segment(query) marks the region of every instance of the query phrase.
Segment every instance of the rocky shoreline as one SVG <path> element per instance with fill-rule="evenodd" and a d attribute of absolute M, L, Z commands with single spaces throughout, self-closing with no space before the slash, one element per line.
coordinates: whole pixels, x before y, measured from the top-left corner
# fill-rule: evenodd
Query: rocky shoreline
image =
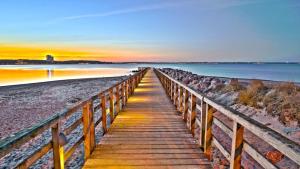
<path fill-rule="evenodd" d="M 186 71 L 168 68 L 160 69 L 160 70 L 175 79 L 179 81 L 198 92 L 202 93 L 224 105 L 225 106 L 230 107 L 248 116 L 274 130 L 293 141 L 300 144 L 300 88 L 298 84 L 294 84 L 290 82 L 275 82 L 259 80 L 254 80 L 238 79 L 219 77 L 203 76 L 195 74 Z M 249 131 L 245 130 L 245 136 L 246 140 L 258 149 L 262 151 L 260 153 L 273 162 L 280 168 L 287 166 L 290 168 L 297 168 L 298 166 L 272 147 L 265 143 Z M 213 126 L 213 133 L 222 144 L 230 152 L 231 145 L 230 138 L 217 127 Z M 219 166 L 228 167 L 229 163 L 218 150 L 214 150 L 214 161 L 215 167 L 220 168 Z M 243 152 L 242 164 L 248 168 L 262 168 L 250 156 Z M 221 119 L 229 126 L 232 126 L 232 121 L 217 111 L 214 116 Z M 197 133 L 201 133 L 199 127 L 198 129 Z"/>

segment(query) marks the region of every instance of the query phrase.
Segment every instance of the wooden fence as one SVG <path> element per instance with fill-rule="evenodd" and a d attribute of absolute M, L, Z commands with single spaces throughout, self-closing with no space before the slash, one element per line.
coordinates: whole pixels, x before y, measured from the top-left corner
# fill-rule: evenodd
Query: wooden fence
<path fill-rule="evenodd" d="M 268 169 L 279 168 L 267 159 L 256 149 L 245 140 L 243 136 L 245 129 L 249 130 L 258 137 L 279 151 L 300 166 L 300 145 L 286 138 L 280 134 L 270 129 L 245 115 L 230 108 L 223 106 L 212 99 L 204 95 L 197 92 L 159 70 L 154 69 L 167 93 L 170 97 L 174 104 L 182 114 L 183 119 L 189 123 L 188 125 L 193 135 L 195 135 L 195 129 L 197 124 L 200 128 L 199 139 L 199 144 L 208 158 L 212 159 L 212 143 L 219 150 L 230 163 L 230 168 L 241 168 L 241 156 L 242 152 L 246 152 L 263 167 Z M 212 129 L 212 125 L 216 125 L 232 139 L 231 144 L 231 152 L 227 151 L 216 138 L 213 134 Z M 219 119 L 214 117 L 213 113 L 217 111 L 221 113 L 233 121 L 232 129 Z M 196 116 L 196 109 L 201 113 L 199 120 Z M 188 116 L 191 119 L 187 119 Z"/>
<path fill-rule="evenodd" d="M 84 146 L 84 159 L 86 160 L 90 155 L 94 149 L 96 144 L 95 137 L 95 127 L 101 123 L 104 133 L 107 131 L 107 112 L 109 112 L 110 120 L 111 124 L 116 115 L 126 103 L 129 96 L 133 94 L 134 90 L 145 74 L 147 70 L 145 67 L 135 74 L 106 90 L 77 104 L 73 107 L 60 113 L 58 113 L 40 124 L 29 129 L 18 133 L 13 137 L 8 138 L 0 142 L 0 158 L 1 158 L 23 145 L 45 131 L 51 129 L 52 138 L 51 141 L 41 147 L 17 165 L 17 168 L 28 168 L 50 151 L 53 150 L 53 161 L 55 169 L 63 169 L 66 161 L 72 156 L 78 146 L 83 142 Z M 65 150 L 63 145 L 66 140 L 64 140 L 65 136 L 69 134 L 81 124 L 83 124 L 83 135 L 67 150 Z M 81 109 L 82 111 L 82 116 L 67 128 L 62 131 L 60 121 L 70 116 Z M 98 111 L 101 110 L 102 116 L 98 119 L 94 119 L 94 112 Z M 96 99 L 99 99 L 99 105 L 92 105 Z M 109 102 L 109 108 L 105 107 Z"/>

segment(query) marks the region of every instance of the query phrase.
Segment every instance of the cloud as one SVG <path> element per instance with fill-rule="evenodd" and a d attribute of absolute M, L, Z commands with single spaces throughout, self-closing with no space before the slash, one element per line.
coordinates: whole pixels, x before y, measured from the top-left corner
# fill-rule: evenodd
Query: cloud
<path fill-rule="evenodd" d="M 115 10 L 99 13 L 88 14 L 82 15 L 68 16 L 60 18 L 58 18 L 47 23 L 52 24 L 70 20 L 76 20 L 88 18 L 107 17 L 112 16 L 126 14 L 142 12 L 147 11 L 157 10 L 169 8 L 176 7 L 186 4 L 195 3 L 200 1 L 194 0 L 185 0 L 183 1 L 175 1 L 157 4 L 150 5 L 144 6 L 140 6 L 131 8 Z"/>
<path fill-rule="evenodd" d="M 157 10 L 176 7 L 179 7 L 183 5 L 195 4 L 199 4 L 199 10 L 219 10 L 234 7 L 252 4 L 264 2 L 265 1 L 259 0 L 236 0 L 226 1 L 218 0 L 214 1 L 188 0 L 180 0 L 176 1 L 171 1 L 149 5 L 135 7 L 122 9 L 113 10 L 105 12 L 79 15 L 68 16 L 55 19 L 47 23 L 49 24 L 53 24 L 62 22 L 67 21 L 84 19 L 91 18 L 107 17 L 125 14 L 136 13 L 140 12 Z"/>

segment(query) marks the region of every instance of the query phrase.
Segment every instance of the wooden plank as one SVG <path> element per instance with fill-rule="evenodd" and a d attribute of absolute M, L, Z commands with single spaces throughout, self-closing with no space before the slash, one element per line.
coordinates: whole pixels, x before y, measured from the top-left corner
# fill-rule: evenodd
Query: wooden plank
<path fill-rule="evenodd" d="M 65 156 L 65 161 L 67 161 L 75 151 L 78 146 L 79 148 L 79 146 L 84 140 L 84 136 L 81 137 L 81 138 L 77 140 L 73 146 L 68 150 L 66 151 Z"/>
<path fill-rule="evenodd" d="M 213 137 L 212 142 L 219 150 L 228 161 L 230 161 L 230 154 L 221 144 L 215 137 Z"/>
<path fill-rule="evenodd" d="M 173 99 L 175 107 L 177 108 L 178 106 L 178 86 L 175 82 L 174 84 L 174 99 Z"/>
<path fill-rule="evenodd" d="M 183 119 L 186 123 L 187 119 L 187 116 L 189 108 L 189 104 L 188 100 L 189 98 L 189 94 L 188 90 L 185 90 L 184 93 L 184 106 L 183 115 Z"/>
<path fill-rule="evenodd" d="M 214 108 L 208 104 L 205 105 L 207 105 L 206 108 L 206 115 L 205 126 L 204 143 L 204 153 L 206 154 L 207 158 L 211 160 L 212 158 L 212 149 L 211 145 L 212 141 L 212 126 L 213 116 Z"/>
<path fill-rule="evenodd" d="M 120 95 L 120 90 L 119 86 L 116 86 L 116 113 L 118 114 L 120 111 L 120 96 L 119 93 Z"/>
<path fill-rule="evenodd" d="M 113 123 L 114 117 L 115 108 L 114 107 L 114 93 L 112 88 L 109 93 L 110 98 L 109 96 L 110 100 L 109 98 L 110 106 L 110 122 Z"/>
<path fill-rule="evenodd" d="M 49 152 L 52 148 L 52 142 L 50 142 L 46 144 L 37 150 L 31 155 L 21 163 L 19 164 L 17 168 L 24 169 L 28 168 L 35 162 Z"/>
<path fill-rule="evenodd" d="M 56 125 L 52 127 L 51 131 L 52 135 L 52 141 L 53 153 L 53 157 L 54 169 L 64 169 L 64 148 L 59 143 L 59 129 L 60 127 L 58 122 Z"/>
<path fill-rule="evenodd" d="M 84 144 L 84 158 L 86 161 L 89 157 L 91 153 L 91 140 L 90 125 L 91 121 L 90 120 L 90 104 L 86 104 L 83 108 L 82 116 L 83 118 L 83 128 Z"/>
<path fill-rule="evenodd" d="M 267 159 L 248 143 L 244 140 L 243 150 L 247 153 L 262 166 L 265 168 L 272 169 L 279 168 L 274 165 Z M 212 122 L 220 128 L 230 137 L 234 136 L 232 130 L 228 127 L 222 122 L 216 118 L 214 118 Z"/>
<path fill-rule="evenodd" d="M 125 83 L 122 83 L 121 86 L 121 90 L 122 104 L 122 109 L 123 109 L 126 103 L 126 99 L 125 96 L 126 98 L 125 93 Z"/>
<path fill-rule="evenodd" d="M 190 124 L 191 132 L 194 137 L 195 134 L 195 128 L 196 112 L 196 98 L 192 93 L 191 96 L 191 109 L 190 120 Z"/>
<path fill-rule="evenodd" d="M 243 148 L 243 139 L 244 127 L 240 125 L 240 124 L 235 121 L 233 123 L 233 129 L 232 146 L 231 153 L 230 168 L 233 169 L 237 169 L 241 168 L 241 156 Z"/>
<path fill-rule="evenodd" d="M 107 131 L 107 121 L 106 106 L 106 99 L 104 95 L 101 96 L 101 101 L 102 115 L 102 123 L 103 133 L 106 133 Z"/>
<path fill-rule="evenodd" d="M 129 95 L 128 94 L 129 88 L 128 79 L 125 83 L 125 102 L 127 103 Z"/>
<path fill-rule="evenodd" d="M 207 112 L 206 111 L 207 105 L 203 100 L 203 98 L 201 101 L 201 114 L 200 118 L 201 116 L 200 122 L 201 120 L 200 133 L 200 146 L 204 148 L 205 140 L 205 135 L 206 119 Z"/>
<path fill-rule="evenodd" d="M 78 119 L 72 124 L 67 128 L 64 130 L 64 132 L 67 136 L 68 135 L 82 123 L 82 117 L 81 117 Z"/>
<path fill-rule="evenodd" d="M 178 109 L 182 114 L 183 110 L 183 99 L 184 101 L 183 94 L 183 87 L 180 86 L 179 91 L 180 89 L 179 96 L 179 104 Z"/>
<path fill-rule="evenodd" d="M 101 167 L 112 166 L 115 168 L 123 168 L 127 166 L 142 168 L 151 165 L 157 168 L 168 166 L 178 166 L 185 169 L 190 165 L 197 168 L 210 167 L 210 163 L 205 157 L 201 149 L 199 149 L 197 143 L 190 132 L 185 126 L 181 116 L 179 116 L 176 110 L 167 98 L 169 94 L 162 87 L 153 71 L 149 71 L 141 82 L 147 84 L 147 90 L 140 90 L 131 97 L 123 110 L 115 119 L 109 130 L 103 137 L 88 161 L 85 164 L 84 168 L 93 167 Z M 160 79 L 165 86 L 165 89 L 168 90 L 169 83 L 167 79 Z M 138 88 L 143 87 L 146 85 L 139 85 Z M 196 105 L 193 106 L 196 110 Z"/>
<path fill-rule="evenodd" d="M 269 169 L 278 169 L 278 167 L 274 165 L 261 154 L 256 150 L 251 145 L 245 141 L 244 140 L 243 150 L 246 152 L 263 167 Z"/>

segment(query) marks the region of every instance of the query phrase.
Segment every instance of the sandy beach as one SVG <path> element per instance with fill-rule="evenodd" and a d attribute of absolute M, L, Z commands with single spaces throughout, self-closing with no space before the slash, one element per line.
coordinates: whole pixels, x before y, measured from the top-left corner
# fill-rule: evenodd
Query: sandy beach
<path fill-rule="evenodd" d="M 23 129 L 25 129 L 46 119 L 55 113 L 58 112 L 64 108 L 69 107 L 81 100 L 93 95 L 112 86 L 114 84 L 127 77 L 112 77 L 110 78 L 77 79 L 75 80 L 65 80 L 30 84 L 0 87 L 0 139 L 6 138 Z"/>

